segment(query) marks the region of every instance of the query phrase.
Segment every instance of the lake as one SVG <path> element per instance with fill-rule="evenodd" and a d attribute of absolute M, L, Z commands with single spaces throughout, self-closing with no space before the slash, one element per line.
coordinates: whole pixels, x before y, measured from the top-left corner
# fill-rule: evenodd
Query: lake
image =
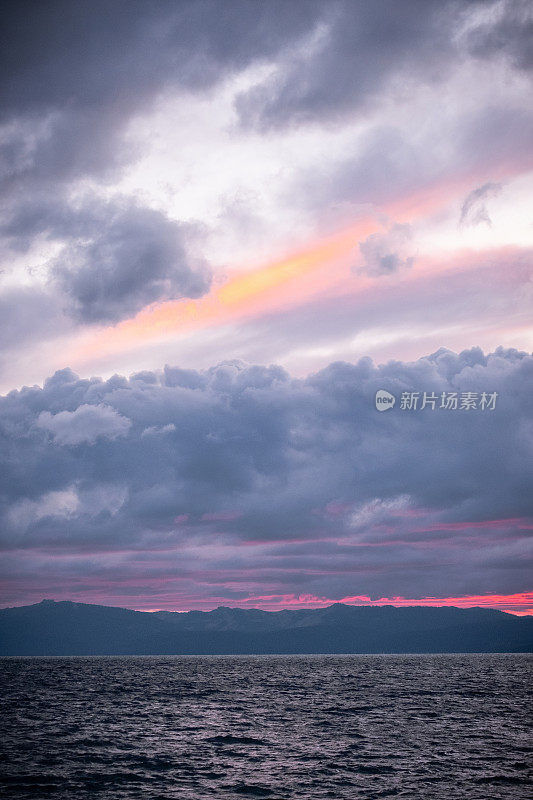
<path fill-rule="evenodd" d="M 105 657 L 5 658 L 0 660 L 2 693 L 1 796 L 8 798 L 135 798 L 141 800 L 228 798 L 368 800 L 393 797 L 414 800 L 528 800 L 532 795 L 530 733 L 533 656 L 520 654 L 440 655 Z"/>

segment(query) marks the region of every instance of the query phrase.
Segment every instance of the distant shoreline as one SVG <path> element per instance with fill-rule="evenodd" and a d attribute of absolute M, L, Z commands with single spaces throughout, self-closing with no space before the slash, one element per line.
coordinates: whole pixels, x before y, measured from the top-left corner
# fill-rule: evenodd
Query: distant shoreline
<path fill-rule="evenodd" d="M 47 600 L 33 605 L 0 610 L 0 656 L 160 656 L 308 656 L 377 655 L 512 654 L 533 652 L 533 618 L 487 608 L 363 606 L 334 604 L 325 608 L 276 612 L 221 607 L 209 612 L 141 612 L 121 608 L 78 603 Z"/>

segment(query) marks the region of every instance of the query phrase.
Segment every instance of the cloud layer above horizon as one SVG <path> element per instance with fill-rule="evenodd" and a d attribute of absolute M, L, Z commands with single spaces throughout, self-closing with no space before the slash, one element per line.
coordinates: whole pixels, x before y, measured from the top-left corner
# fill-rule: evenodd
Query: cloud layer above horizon
<path fill-rule="evenodd" d="M 527 592 L 531 566 L 530 535 L 533 525 L 529 477 L 532 436 L 533 357 L 504 349 L 487 356 L 474 348 L 457 355 L 446 349 L 412 363 L 390 362 L 378 368 L 367 358 L 355 364 L 338 362 L 305 379 L 294 379 L 281 368 L 226 362 L 202 372 L 167 367 L 163 373 L 143 372 L 127 378 L 82 380 L 69 370 L 59 371 L 40 388 L 12 392 L 0 401 L 1 450 L 8 455 L 3 481 L 1 534 L 6 605 L 38 600 L 44 595 L 146 608 L 182 608 L 267 602 L 272 605 L 353 598 L 439 598 L 489 595 L 507 599 L 507 607 L 525 610 L 512 596 Z M 440 399 L 442 392 L 498 392 L 494 409 L 393 409 L 380 414 L 373 399 L 381 387 L 399 397 L 403 391 L 432 392 Z"/>

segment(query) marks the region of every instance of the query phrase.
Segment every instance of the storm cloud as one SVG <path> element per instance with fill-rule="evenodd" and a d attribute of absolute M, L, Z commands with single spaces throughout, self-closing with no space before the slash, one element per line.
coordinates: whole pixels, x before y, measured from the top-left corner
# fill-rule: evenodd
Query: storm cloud
<path fill-rule="evenodd" d="M 78 205 L 59 200 L 45 201 L 41 198 L 15 205 L 0 223 L 6 241 L 16 251 L 29 249 L 33 237 L 41 237 L 60 246 L 60 252 L 46 264 L 47 289 L 56 295 L 56 305 L 62 302 L 67 314 L 84 322 L 115 322 L 133 315 L 149 303 L 184 297 L 198 297 L 210 290 L 211 272 L 204 260 L 191 254 L 188 243 L 191 236 L 190 227 L 168 218 L 164 213 L 140 206 L 130 200 L 120 198 L 106 202 L 89 195 Z"/>
<path fill-rule="evenodd" d="M 72 301 L 72 312 L 84 321 L 116 321 L 133 315 L 143 307 L 153 302 L 186 297 L 199 297 L 208 291 L 210 284 L 210 271 L 206 264 L 193 262 L 186 252 L 184 227 L 154 210 L 132 207 L 102 209 L 108 212 L 99 224 L 94 220 L 93 237 L 90 241 L 69 243 L 52 269 L 52 277 Z"/>
<path fill-rule="evenodd" d="M 36 560 L 41 564 L 43 547 L 51 553 L 45 569 L 54 572 L 54 557 L 62 553 L 61 570 L 72 568 L 61 580 L 76 582 L 76 564 L 91 561 L 88 596 L 94 596 L 111 568 L 119 594 L 123 583 L 148 582 L 155 598 L 163 587 L 158 582 L 164 574 L 179 595 L 185 584 L 200 596 L 244 597 L 247 593 L 302 592 L 335 598 L 357 595 L 414 597 L 525 590 L 528 550 L 526 534 L 531 523 L 531 496 L 528 489 L 533 426 L 530 397 L 533 386 L 533 358 L 511 349 L 487 355 L 474 348 L 457 355 L 445 349 L 413 363 L 391 362 L 377 368 L 369 358 L 354 364 L 338 362 L 304 380 L 293 379 L 283 369 L 227 362 L 202 372 L 174 368 L 122 378 L 82 380 L 66 369 L 44 385 L 12 392 L 0 401 L 1 448 L 8 456 L 2 479 L 2 541 L 10 571 L 17 562 L 19 592 L 27 592 Z M 498 393 L 495 409 L 400 409 L 400 395 L 410 391 L 433 393 L 439 403 L 443 392 Z M 395 409 L 377 413 L 373 397 L 381 387 L 399 397 Z M 145 566 L 142 581 L 135 566 L 141 557 Z M 170 551 L 172 567 L 160 559 Z M 236 593 L 235 580 L 246 584 Z"/>
<path fill-rule="evenodd" d="M 307 0 L 297 3 L 286 0 L 257 3 L 235 0 L 221 4 L 211 0 L 183 0 L 177 3 L 124 2 L 83 4 L 58 0 L 39 7 L 29 2 L 9 3 L 5 19 L 5 36 L 11 45 L 0 55 L 2 133 L 0 151 L 4 165 L 5 185 L 9 191 L 37 183 L 69 182 L 88 175 L 108 176 L 133 160 L 137 153 L 122 138 L 128 121 L 147 108 L 168 88 L 199 95 L 252 65 L 273 65 L 274 73 L 236 98 L 236 109 L 244 125 L 273 126 L 335 118 L 378 102 L 390 81 L 423 76 L 431 86 L 447 78 L 454 64 L 472 56 L 483 60 L 502 56 L 517 70 L 528 68 L 526 41 L 532 18 L 526 4 L 516 0 L 499 3 L 413 0 L 400 4 L 390 0 L 366 2 Z"/>
<path fill-rule="evenodd" d="M 221 4 L 211 0 L 184 0 L 172 4 L 144 1 L 83 4 L 57 0 L 40 7 L 30 2 L 10 3 L 4 19 L 5 36 L 11 45 L 3 50 L 0 62 L 2 78 L 0 89 L 3 98 L 1 118 L 4 123 L 3 152 L 8 183 L 12 186 L 34 181 L 58 181 L 118 169 L 131 154 L 118 147 L 126 122 L 141 108 L 145 108 L 169 85 L 178 86 L 184 91 L 201 92 L 252 62 L 273 56 L 313 28 L 325 10 L 322 3 L 306 0 L 302 6 L 278 0 L 260 5 L 239 0 Z"/>
<path fill-rule="evenodd" d="M 484 59 L 500 56 L 508 58 L 515 68 L 527 70 L 531 65 L 530 51 L 526 43 L 533 24 L 533 16 L 525 3 L 513 0 L 499 4 L 495 3 L 415 0 L 405 3 L 383 0 L 371 3 L 340 0 L 322 5 L 322 15 L 317 18 L 313 36 L 309 37 L 305 47 L 296 47 L 282 54 L 281 67 L 263 83 L 242 94 L 236 102 L 243 123 L 262 128 L 335 118 L 354 111 L 363 115 L 379 102 L 388 83 L 423 79 L 430 85 L 438 84 L 454 65 L 472 55 Z M 477 18 L 476 13 L 486 9 L 490 12 Z"/>

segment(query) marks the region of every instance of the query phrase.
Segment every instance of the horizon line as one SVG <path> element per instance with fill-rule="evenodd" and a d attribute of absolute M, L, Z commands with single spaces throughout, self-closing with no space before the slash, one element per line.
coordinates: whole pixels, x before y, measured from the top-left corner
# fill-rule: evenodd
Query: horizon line
<path fill-rule="evenodd" d="M 283 611 L 316 611 L 333 607 L 337 605 L 354 608 L 454 608 L 458 610 L 464 610 L 477 608 L 497 611 L 519 617 L 526 616 L 533 616 L 533 608 L 524 608 L 524 610 L 512 610 L 498 607 L 494 605 L 475 603 L 459 605 L 442 600 L 432 599 L 423 599 L 419 602 L 411 601 L 396 602 L 392 601 L 385 602 L 383 597 L 379 601 L 357 602 L 350 602 L 330 600 L 311 605 L 303 603 L 299 605 L 295 604 L 276 608 L 263 608 L 258 605 L 245 607 L 239 606 L 218 605 L 210 608 L 200 608 L 172 609 L 156 607 L 150 608 L 136 608 L 120 605 L 111 605 L 102 602 L 98 603 L 66 598 L 58 600 L 51 598 L 43 598 L 39 601 L 8 606 L 0 606 L 0 611 L 9 610 L 17 608 L 26 608 L 47 603 L 51 604 L 70 603 L 74 605 L 85 605 L 106 608 L 113 608 L 132 611 L 140 613 L 174 613 L 185 614 L 193 612 L 208 613 L 221 609 L 225 609 L 233 611 L 260 611 L 264 613 L 279 613 Z M 459 598 L 449 598 L 455 600 Z"/>

